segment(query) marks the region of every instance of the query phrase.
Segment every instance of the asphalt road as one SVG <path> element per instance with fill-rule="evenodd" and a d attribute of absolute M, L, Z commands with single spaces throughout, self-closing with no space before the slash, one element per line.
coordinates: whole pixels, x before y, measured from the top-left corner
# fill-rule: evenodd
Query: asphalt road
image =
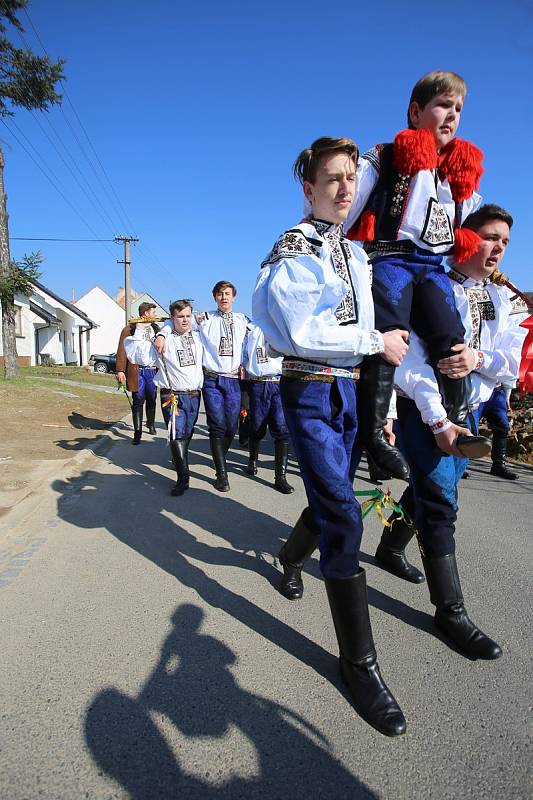
<path fill-rule="evenodd" d="M 276 555 L 304 505 L 304 491 L 294 463 L 290 471 L 297 492 L 285 497 L 271 489 L 273 459 L 271 442 L 264 445 L 257 479 L 244 475 L 245 452 L 234 447 L 229 455 L 231 494 L 215 493 L 203 417 L 191 447 L 192 487 L 181 499 L 169 496 L 172 475 L 161 427 L 157 439 L 145 435 L 141 447 L 130 447 L 130 433 L 124 430 L 102 456 L 88 455 L 80 475 L 64 473 L 0 522 L 0 797 L 9 800 L 41 798 L 174 798 L 210 800 L 228 798 L 282 798 L 292 800 L 359 798 L 493 798 L 514 800 L 530 796 L 529 730 L 527 723 L 531 691 L 531 536 L 533 513 L 533 470 L 520 468 L 520 481 L 511 483 L 489 476 L 487 462 L 474 465 L 472 479 L 461 483 L 457 557 L 470 616 L 502 645 L 505 655 L 496 662 L 470 662 L 435 635 L 427 588 L 402 582 L 377 567 L 372 558 L 381 531 L 375 513 L 367 518 L 361 559 L 367 571 L 373 628 L 382 672 L 405 712 L 408 724 L 407 736 L 388 740 L 363 723 L 347 701 L 337 678 L 335 637 L 315 556 L 306 571 L 304 599 L 290 604 L 275 591 L 279 577 Z M 356 488 L 369 488 L 363 467 Z M 415 546 L 410 547 L 413 562 L 421 565 Z M 392 483 L 395 498 L 401 485 Z"/>

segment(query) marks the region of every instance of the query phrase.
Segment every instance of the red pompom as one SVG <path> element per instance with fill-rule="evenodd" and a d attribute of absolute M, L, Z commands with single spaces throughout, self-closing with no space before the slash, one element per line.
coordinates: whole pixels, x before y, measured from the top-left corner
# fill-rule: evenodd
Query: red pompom
<path fill-rule="evenodd" d="M 478 251 L 481 240 L 477 233 L 467 228 L 456 228 L 454 231 L 455 241 L 453 252 L 454 260 L 456 264 L 464 263 L 474 256 Z"/>
<path fill-rule="evenodd" d="M 413 130 L 407 129 L 399 132 L 396 136 L 394 142 L 394 152 L 393 165 L 396 170 L 402 174 L 413 175 L 422 170 L 434 170 L 437 166 L 437 151 L 433 134 L 429 130 L 421 128 Z"/>
<path fill-rule="evenodd" d="M 439 168 L 447 177 L 454 200 L 460 203 L 471 197 L 474 191 L 478 189 L 483 170 L 482 164 L 483 154 L 481 150 L 471 143 L 464 140 L 454 139 L 442 150 L 439 156 Z"/>
<path fill-rule="evenodd" d="M 375 232 L 376 218 L 374 212 L 367 210 L 362 215 L 357 226 L 355 225 L 351 227 L 347 234 L 347 238 L 353 241 L 373 241 L 375 238 Z"/>

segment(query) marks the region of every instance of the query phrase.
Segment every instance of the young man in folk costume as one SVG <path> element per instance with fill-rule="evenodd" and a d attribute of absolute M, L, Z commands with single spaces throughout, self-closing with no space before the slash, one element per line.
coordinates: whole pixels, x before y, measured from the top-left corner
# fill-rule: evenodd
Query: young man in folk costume
<path fill-rule="evenodd" d="M 282 356 L 276 358 L 269 356 L 263 332 L 258 325 L 249 324 L 244 345 L 243 362 L 248 383 L 250 417 L 249 436 L 249 460 L 246 473 L 253 476 L 257 474 L 257 465 L 260 442 L 265 435 L 268 427 L 274 441 L 275 455 L 275 479 L 274 488 L 284 494 L 290 494 L 295 490 L 286 480 L 289 434 L 284 415 L 279 388 L 282 365 Z"/>
<path fill-rule="evenodd" d="M 155 385 L 159 387 L 162 411 L 168 431 L 168 437 L 177 478 L 176 483 L 170 493 L 175 496 L 181 496 L 189 487 L 189 474 L 188 451 L 198 415 L 201 389 L 203 384 L 203 371 L 202 366 L 203 348 L 198 333 L 192 330 L 192 306 L 189 300 L 184 299 L 176 301 L 170 305 L 171 327 L 167 323 L 159 334 L 159 352 L 145 336 L 143 330 L 144 325 L 137 325 L 134 335 L 125 339 L 126 354 L 133 364 L 142 363 L 150 358 L 154 360 L 159 368 L 155 378 Z"/>
<path fill-rule="evenodd" d="M 387 362 L 398 367 L 407 349 L 407 333 L 396 330 L 382 334 L 375 329 L 369 263 L 363 251 L 344 237 L 342 227 L 353 199 L 358 150 L 352 140 L 323 137 L 301 153 L 293 167 L 312 209 L 312 218 L 283 233 L 262 266 L 253 295 L 253 318 L 263 331 L 271 353 L 283 356 L 280 390 L 285 417 L 306 490 L 308 507 L 304 510 L 279 555 L 284 572 L 281 591 L 289 600 L 302 597 L 301 568 L 318 544 L 321 568 L 339 645 L 341 674 L 349 689 L 355 707 L 367 722 L 386 735 L 398 735 L 405 731 L 404 715 L 381 677 L 370 624 L 365 574 L 358 561 L 362 529 L 361 509 L 354 497 L 352 483 L 356 466 L 354 446 L 357 429 L 356 398 L 359 366 L 364 356 L 381 353 Z"/>
<path fill-rule="evenodd" d="M 452 248 L 458 265 L 476 251 L 478 239 L 473 230 L 462 228 L 464 220 L 480 205 L 481 198 L 476 193 L 482 171 L 482 153 L 474 145 L 454 137 L 460 121 L 466 90 L 464 80 L 453 72 L 432 72 L 420 79 L 413 89 L 408 109 L 408 129 L 397 134 L 393 143 L 377 145 L 361 157 L 357 175 L 357 193 L 345 227 L 351 240 L 362 241 L 372 263 L 376 326 L 381 332 L 397 329 L 414 329 L 426 344 L 433 365 L 451 353 L 451 347 L 464 341 L 464 331 L 454 305 L 452 292 L 441 261 Z M 379 468 L 398 478 L 408 479 L 408 468 L 400 452 L 390 445 L 383 431 L 394 381 L 394 367 L 377 354 L 365 363 L 360 382 L 360 441 Z M 449 418 L 464 427 L 467 417 L 468 380 L 451 380 L 447 374 L 436 371 L 439 387 Z M 467 439 L 460 434 L 457 444 L 466 457 L 478 458 L 488 452 L 490 445 L 484 437 L 471 436 Z"/>
<path fill-rule="evenodd" d="M 385 528 L 376 556 L 377 560 L 394 573 L 407 580 L 419 582 L 424 578 L 405 558 L 405 547 L 413 536 L 417 534 L 432 604 L 436 606 L 435 624 L 470 658 L 492 659 L 501 656 L 501 648 L 471 622 L 465 609 L 456 560 L 454 532 L 457 515 L 457 484 L 467 463 L 456 443 L 459 430 L 450 419 L 440 394 L 440 388 L 423 342 L 413 334 L 407 356 L 396 372 L 399 445 L 410 466 L 411 482 L 400 502 L 414 522 L 412 527 L 402 520 L 395 521 L 391 528 Z M 476 424 L 498 383 L 516 381 L 526 330 L 519 325 L 527 316 L 527 305 L 497 268 L 506 250 L 513 219 L 504 209 L 486 204 L 464 222 L 479 237 L 480 245 L 476 254 L 461 264 L 453 263 L 447 278 L 466 332 L 466 344 L 454 346 L 454 355 L 439 361 L 436 367 L 452 381 L 471 374 L 469 402 Z"/>
<path fill-rule="evenodd" d="M 223 280 L 216 283 L 211 291 L 218 307 L 214 311 L 198 314 L 193 326 L 198 331 L 203 348 L 204 385 L 202 391 L 209 432 L 210 445 L 216 473 L 215 488 L 221 492 L 229 491 L 230 487 L 227 474 L 226 455 L 238 429 L 241 391 L 239 382 L 243 344 L 249 319 L 244 314 L 232 311 L 237 290 L 231 282 Z"/>
<path fill-rule="evenodd" d="M 143 406 L 146 402 L 146 420 L 148 431 L 151 435 L 156 435 L 155 421 L 157 390 L 154 380 L 157 368 L 149 347 L 146 358 L 133 364 L 127 357 L 124 344 L 126 338 L 135 334 L 136 323 L 125 325 L 120 335 L 116 357 L 117 381 L 125 385 L 128 390 L 132 392 L 132 414 L 134 430 L 134 437 L 131 444 L 139 445 L 142 437 L 143 413 Z M 146 324 L 141 322 L 144 337 L 150 342 L 159 330 L 159 326 L 149 320 L 155 316 L 156 304 L 145 302 L 139 305 L 138 310 L 139 317 L 146 319 Z"/>

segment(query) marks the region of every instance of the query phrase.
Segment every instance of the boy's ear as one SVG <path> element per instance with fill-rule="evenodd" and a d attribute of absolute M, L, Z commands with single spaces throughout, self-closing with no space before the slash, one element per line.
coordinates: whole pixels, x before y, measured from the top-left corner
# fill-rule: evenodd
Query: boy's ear
<path fill-rule="evenodd" d="M 314 192 L 313 185 L 308 181 L 304 181 L 303 186 L 304 195 L 307 200 L 312 204 L 314 200 Z"/>
<path fill-rule="evenodd" d="M 417 127 L 419 123 L 420 115 L 422 110 L 417 100 L 410 103 L 408 111 L 408 116 L 411 124 L 415 127 Z"/>

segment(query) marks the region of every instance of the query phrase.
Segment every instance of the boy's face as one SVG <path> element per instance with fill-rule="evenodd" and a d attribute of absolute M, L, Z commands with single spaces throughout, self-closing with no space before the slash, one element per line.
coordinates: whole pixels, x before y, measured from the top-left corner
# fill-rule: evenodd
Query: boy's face
<path fill-rule="evenodd" d="M 182 311 L 175 311 L 172 317 L 174 328 L 177 333 L 181 334 L 185 333 L 191 329 L 192 316 L 192 312 L 191 308 L 187 306 Z"/>
<path fill-rule="evenodd" d="M 458 266 L 460 271 L 477 280 L 481 280 L 490 276 L 494 270 L 498 268 L 502 260 L 509 242 L 510 232 L 508 224 L 501 220 L 496 219 L 487 221 L 476 231 L 481 240 L 480 246 L 477 253 L 467 262 Z"/>
<path fill-rule="evenodd" d="M 445 93 L 434 96 L 422 109 L 416 101 L 411 104 L 409 109 L 411 121 L 415 129 L 423 128 L 432 131 L 438 150 L 450 142 L 458 128 L 464 100 L 462 95 L 454 93 Z"/>
<path fill-rule="evenodd" d="M 333 223 L 341 223 L 345 221 L 354 198 L 356 182 L 355 173 L 355 164 L 353 159 L 348 153 L 334 153 L 322 156 L 319 161 L 314 182 L 305 181 L 303 187 L 305 196 L 313 208 L 313 217 Z"/>
<path fill-rule="evenodd" d="M 217 304 L 218 309 L 223 313 L 227 313 L 231 311 L 233 306 L 234 298 L 233 290 L 229 287 L 224 287 L 218 291 L 215 295 L 215 300 Z"/>

